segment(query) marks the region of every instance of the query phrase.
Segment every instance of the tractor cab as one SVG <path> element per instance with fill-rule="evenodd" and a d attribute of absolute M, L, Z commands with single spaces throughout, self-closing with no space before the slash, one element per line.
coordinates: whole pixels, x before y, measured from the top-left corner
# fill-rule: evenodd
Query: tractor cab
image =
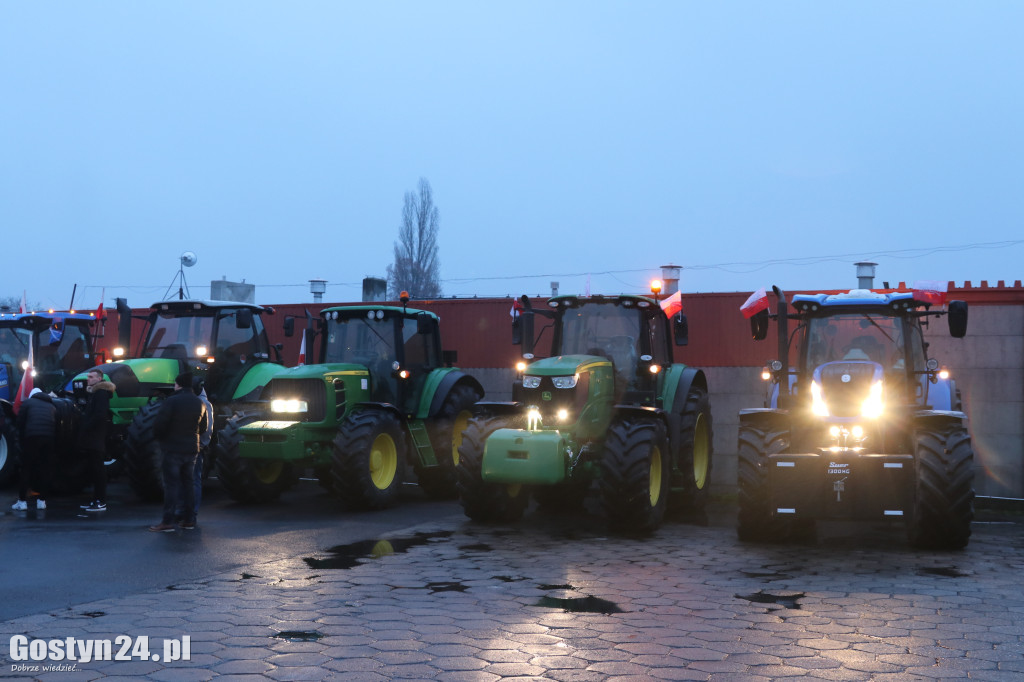
<path fill-rule="evenodd" d="M 365 366 L 369 373 L 370 398 L 373 402 L 388 403 L 400 408 L 406 414 L 416 413 L 425 378 L 431 371 L 442 366 L 442 357 L 438 317 L 432 313 L 389 306 L 355 306 L 326 309 L 322 314 L 323 340 L 321 347 L 321 364 L 344 363 Z"/>
<path fill-rule="evenodd" d="M 155 304 L 148 320 L 148 331 L 138 357 L 146 359 L 169 359 L 177 362 L 181 371 L 188 370 L 205 378 L 208 393 L 213 401 L 230 399 L 249 368 L 257 364 L 270 361 L 270 346 L 261 316 L 266 309 L 259 306 L 237 302 L 173 300 Z"/>
<path fill-rule="evenodd" d="M 93 350 L 93 327 L 96 321 L 93 313 L 60 312 L 30 313 L 0 313 L 0 399 L 13 400 L 29 363 L 29 349 L 32 348 L 33 381 L 35 386 L 46 392 L 66 390 L 72 377 L 96 364 L 96 357 Z"/>

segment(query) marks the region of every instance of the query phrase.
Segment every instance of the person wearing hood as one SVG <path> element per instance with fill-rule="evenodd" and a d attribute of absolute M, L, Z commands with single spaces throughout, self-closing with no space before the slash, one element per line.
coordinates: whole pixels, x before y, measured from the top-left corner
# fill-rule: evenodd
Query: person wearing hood
<path fill-rule="evenodd" d="M 163 458 L 164 505 L 162 521 L 148 529 L 152 532 L 172 532 L 176 530 L 174 522 L 179 503 L 186 516 L 179 527 L 190 530 L 196 528 L 194 489 L 194 467 L 200 445 L 200 435 L 207 430 L 207 415 L 202 400 L 193 392 L 192 373 L 184 372 L 175 379 L 174 393 L 162 401 L 153 423 L 153 433 L 158 438 Z"/>
<path fill-rule="evenodd" d="M 84 453 L 89 464 L 93 488 L 93 501 L 81 507 L 89 512 L 106 511 L 106 443 L 110 411 L 109 407 L 111 399 L 116 388 L 113 383 L 105 379 L 101 369 L 93 368 L 88 371 L 86 382 L 87 400 L 83 411 L 79 436 L 79 444 Z"/>
<path fill-rule="evenodd" d="M 36 509 L 45 510 L 52 472 L 55 435 L 57 423 L 57 411 L 50 396 L 37 388 L 33 388 L 28 399 L 21 404 L 17 416 L 17 420 L 20 431 L 21 447 L 23 457 L 18 501 L 11 506 L 14 511 L 23 511 L 28 509 L 28 501 L 33 495 L 36 499 Z"/>

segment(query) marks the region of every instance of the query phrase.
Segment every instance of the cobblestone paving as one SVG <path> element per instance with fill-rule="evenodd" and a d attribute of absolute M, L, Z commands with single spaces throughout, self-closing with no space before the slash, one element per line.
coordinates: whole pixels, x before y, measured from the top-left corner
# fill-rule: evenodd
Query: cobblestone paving
<path fill-rule="evenodd" d="M 2 624 L 0 642 L 22 634 L 29 640 L 112 639 L 118 635 L 149 636 L 152 652 L 161 652 L 164 638 L 190 637 L 190 661 L 78 661 L 75 670 L 49 673 L 15 670 L 5 643 L 2 678 L 74 680 L 379 680 L 402 679 L 475 680 L 541 679 L 566 680 L 662 679 L 667 680 L 843 680 L 1024 679 L 1024 526 L 1018 523 L 978 525 L 965 552 L 927 553 L 905 548 L 900 532 L 883 529 L 822 539 L 808 545 L 766 546 L 739 544 L 730 526 L 668 523 L 650 539 L 627 539 L 603 534 L 598 525 L 578 525 L 534 514 L 519 526 L 489 527 L 456 521 L 417 527 L 407 534 L 247 569 L 157 591 L 77 605 L 66 611 L 24 617 Z M 168 542 L 193 542 L 181 532 Z"/>

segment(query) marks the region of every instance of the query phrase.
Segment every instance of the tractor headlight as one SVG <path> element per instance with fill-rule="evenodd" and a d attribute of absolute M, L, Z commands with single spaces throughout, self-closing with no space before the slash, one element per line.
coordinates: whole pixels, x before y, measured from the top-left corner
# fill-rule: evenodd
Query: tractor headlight
<path fill-rule="evenodd" d="M 540 410 L 534 406 L 530 406 L 527 411 L 527 430 L 534 431 L 542 427 L 542 416 Z"/>
<path fill-rule="evenodd" d="M 812 414 L 816 416 L 826 417 L 830 415 L 828 407 L 823 398 L 821 386 L 818 382 L 812 381 L 811 385 L 812 407 Z"/>
<path fill-rule="evenodd" d="M 308 411 L 308 404 L 306 400 L 290 399 L 275 399 L 271 401 L 271 411 L 279 413 L 299 413 Z"/>
<path fill-rule="evenodd" d="M 578 381 L 579 375 L 577 374 L 572 376 L 553 377 L 552 380 L 555 387 L 561 389 L 567 389 L 575 387 Z M 539 384 L 539 377 L 535 377 L 538 379 L 538 386 Z"/>
<path fill-rule="evenodd" d="M 538 376 L 534 376 L 524 375 L 522 382 L 523 387 L 532 389 L 540 387 L 541 378 Z"/>
<path fill-rule="evenodd" d="M 202 357 L 208 355 L 208 347 L 200 345 L 196 347 L 195 351 L 197 357 Z"/>
<path fill-rule="evenodd" d="M 122 347 L 115 347 L 112 352 L 113 356 L 116 357 L 123 357 L 125 354 L 125 349 Z"/>
<path fill-rule="evenodd" d="M 569 412 L 566 408 L 562 408 L 557 410 L 556 417 L 559 422 L 564 422 L 568 421 L 569 417 Z"/>
<path fill-rule="evenodd" d="M 876 381 L 870 387 L 868 396 L 864 401 L 862 405 L 862 416 L 870 418 L 876 418 L 882 415 L 884 407 L 882 397 L 882 385 L 881 381 Z"/>

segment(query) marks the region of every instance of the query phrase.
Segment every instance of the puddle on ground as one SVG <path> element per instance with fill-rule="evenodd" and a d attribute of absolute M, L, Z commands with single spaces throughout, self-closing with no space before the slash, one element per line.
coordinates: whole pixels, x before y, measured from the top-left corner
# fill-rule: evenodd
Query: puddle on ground
<path fill-rule="evenodd" d="M 448 531 L 426 533 L 417 533 L 410 537 L 363 541 L 333 547 L 325 551 L 329 556 L 323 558 L 311 557 L 306 557 L 302 560 L 311 568 L 322 569 L 348 569 L 360 564 L 362 559 L 377 559 L 385 556 L 402 553 L 413 547 L 425 545 L 436 539 L 450 537 L 453 533 Z"/>
<path fill-rule="evenodd" d="M 91 612 L 85 612 L 82 614 L 84 617 L 95 618 L 101 617 L 106 615 L 106 613 L 102 611 L 93 611 Z"/>
<path fill-rule="evenodd" d="M 493 551 L 493 547 L 485 543 L 477 543 L 475 544 L 462 545 L 457 548 L 461 551 L 477 551 L 484 552 Z"/>
<path fill-rule="evenodd" d="M 282 631 L 272 636 L 272 637 L 286 640 L 290 642 L 314 642 L 319 640 L 324 637 L 324 634 L 317 631 L 299 631 Z"/>
<path fill-rule="evenodd" d="M 776 604 L 787 609 L 799 610 L 800 606 L 796 601 L 806 596 L 804 592 L 790 595 L 779 595 L 763 592 L 759 592 L 748 595 L 733 595 L 737 598 L 746 600 L 754 603 L 769 604 Z"/>
<path fill-rule="evenodd" d="M 598 597 L 588 596 L 579 598 L 565 598 L 543 597 L 533 606 L 549 608 L 558 608 L 570 613 L 597 613 L 604 614 L 623 613 L 622 609 L 612 602 Z"/>
<path fill-rule="evenodd" d="M 465 585 L 457 582 L 433 582 L 427 583 L 426 587 L 431 593 L 446 592 L 465 592 L 469 587 Z"/>
<path fill-rule="evenodd" d="M 945 577 L 968 577 L 969 574 L 961 571 L 955 567 L 951 566 L 945 567 L 923 567 L 918 569 L 917 573 L 920 575 L 933 575 Z"/>
<path fill-rule="evenodd" d="M 508 583 L 522 581 L 527 579 L 525 577 L 517 576 L 495 575 L 490 578 L 493 579 Z"/>
<path fill-rule="evenodd" d="M 548 591 L 555 590 L 564 590 L 573 591 L 577 589 L 569 584 L 542 584 L 537 586 L 539 589 Z"/>

